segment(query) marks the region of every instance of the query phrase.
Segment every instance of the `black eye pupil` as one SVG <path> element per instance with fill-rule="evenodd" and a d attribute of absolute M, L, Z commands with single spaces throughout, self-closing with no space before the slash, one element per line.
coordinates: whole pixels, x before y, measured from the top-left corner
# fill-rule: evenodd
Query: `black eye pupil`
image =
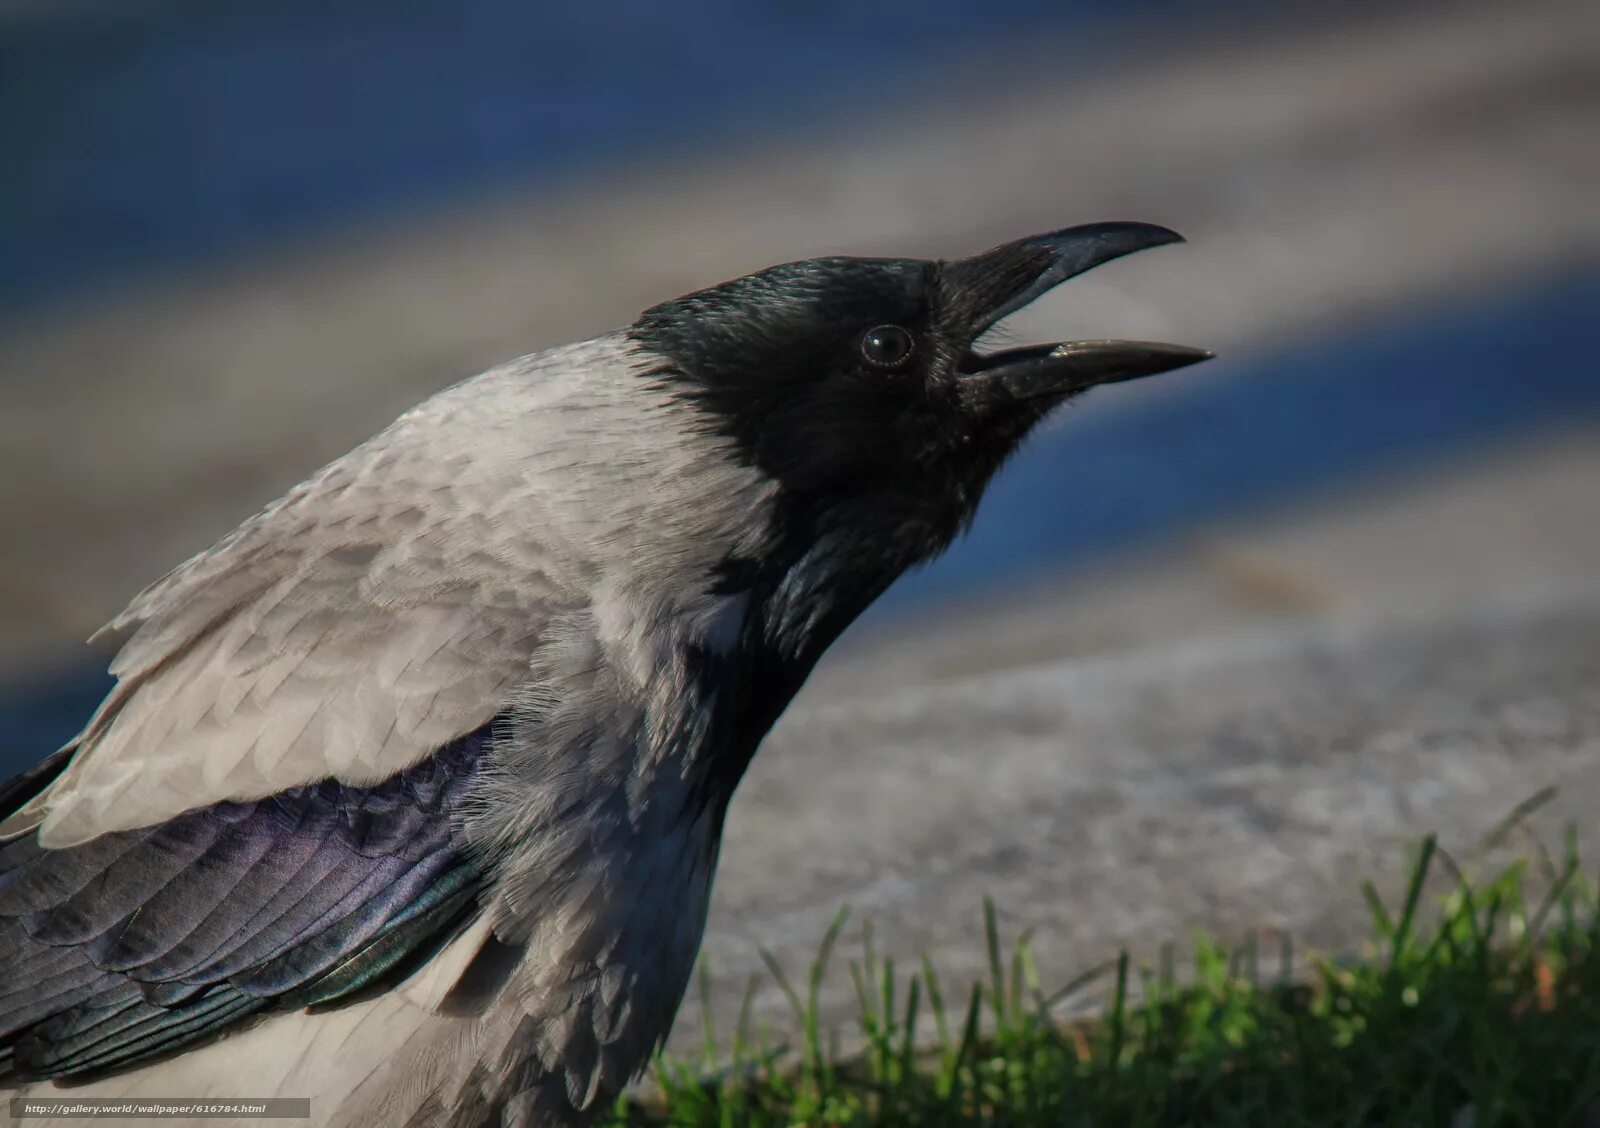
<path fill-rule="evenodd" d="M 866 360 L 877 367 L 893 367 L 903 362 L 912 353 L 914 342 L 911 333 L 895 325 L 883 325 L 869 330 L 862 339 L 861 350 Z"/>

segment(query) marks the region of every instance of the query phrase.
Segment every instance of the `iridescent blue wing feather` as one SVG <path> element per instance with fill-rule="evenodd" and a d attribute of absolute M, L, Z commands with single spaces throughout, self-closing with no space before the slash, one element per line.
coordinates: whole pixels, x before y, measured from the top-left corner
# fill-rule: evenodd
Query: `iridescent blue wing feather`
<path fill-rule="evenodd" d="M 327 780 L 283 791 L 255 802 L 213 804 L 148 827 L 111 833 L 68 848 L 46 849 L 32 834 L 0 847 L 0 1084 L 110 1072 L 202 1041 L 267 1010 L 326 1005 L 378 988 L 421 962 L 475 910 L 481 876 L 452 816 L 482 764 L 491 729 L 486 726 L 379 784 L 361 788 Z M 60 771 L 65 757 L 1 788 L 0 799 L 14 810 Z"/>

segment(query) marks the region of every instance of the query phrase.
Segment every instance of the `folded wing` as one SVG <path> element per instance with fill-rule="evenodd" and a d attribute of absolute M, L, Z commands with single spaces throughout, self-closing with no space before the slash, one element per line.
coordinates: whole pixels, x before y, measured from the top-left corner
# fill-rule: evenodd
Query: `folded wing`
<path fill-rule="evenodd" d="M 491 732 L 487 726 L 378 785 L 360 788 L 329 781 L 294 788 L 253 802 L 213 804 L 152 826 L 108 834 L 64 849 L 48 849 L 30 835 L 0 849 L 0 1051 L 0 1085 L 113 1071 L 203 1041 L 260 1012 L 332 1003 L 387 985 L 412 970 L 475 913 L 483 876 L 459 837 L 457 808 L 482 763 Z"/>

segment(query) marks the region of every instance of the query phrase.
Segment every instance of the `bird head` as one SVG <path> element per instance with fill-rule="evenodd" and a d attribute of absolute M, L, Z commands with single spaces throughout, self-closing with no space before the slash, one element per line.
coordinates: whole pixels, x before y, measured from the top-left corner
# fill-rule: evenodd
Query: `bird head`
<path fill-rule="evenodd" d="M 1091 224 L 1024 238 L 960 260 L 830 257 L 783 264 L 657 306 L 644 313 L 629 334 L 662 363 L 654 376 L 701 409 L 707 426 L 729 439 L 738 455 L 779 484 L 783 529 L 801 552 L 823 539 L 850 547 L 833 552 L 869 600 L 903 570 L 938 553 L 966 526 L 992 474 L 1050 409 L 1097 386 L 1161 373 L 1207 359 L 1210 352 L 1173 345 L 1106 340 L 1061 342 L 982 353 L 976 343 L 993 326 L 1065 280 L 1135 251 L 1183 240 L 1164 226 L 1127 222 Z"/>

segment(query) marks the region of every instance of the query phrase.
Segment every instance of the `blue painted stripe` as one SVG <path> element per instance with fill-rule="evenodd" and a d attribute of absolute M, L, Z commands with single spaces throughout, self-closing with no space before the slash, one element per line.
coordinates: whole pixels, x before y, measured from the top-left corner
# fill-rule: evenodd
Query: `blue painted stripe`
<path fill-rule="evenodd" d="M 872 4 L 662 0 L 457 0 L 451 3 L 395 3 L 391 0 L 219 0 L 189 4 L 144 0 L 137 4 L 0 25 L 0 276 L 0 308 L 19 308 L 139 270 L 223 255 L 357 215 L 392 214 L 511 182 L 535 184 L 567 172 L 735 133 L 777 139 L 818 118 L 876 120 L 897 103 L 918 104 L 937 94 L 951 58 L 978 58 L 1044 35 L 1060 43 L 1053 66 L 1093 54 L 1106 26 L 1181 10 L 1213 10 L 1195 0 L 988 0 L 881 0 Z"/>

